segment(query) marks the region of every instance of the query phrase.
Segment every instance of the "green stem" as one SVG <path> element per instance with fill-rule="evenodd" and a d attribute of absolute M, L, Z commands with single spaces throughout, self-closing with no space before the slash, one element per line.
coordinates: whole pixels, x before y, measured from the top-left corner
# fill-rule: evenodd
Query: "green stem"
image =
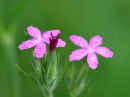
<path fill-rule="evenodd" d="M 57 64 L 57 60 L 56 51 L 52 53 L 51 53 L 49 57 L 49 61 L 47 65 L 48 65 L 47 72 L 47 79 L 46 77 L 47 81 L 47 86 L 49 87 L 50 91 L 53 91 L 55 89 L 57 82 L 57 71 L 58 73 Z"/>
<path fill-rule="evenodd" d="M 36 82 L 42 93 L 43 97 L 53 97 L 53 93 L 50 91 L 49 90 L 46 86 L 47 85 L 42 85 L 40 81 L 37 79 L 35 79 Z"/>
<path fill-rule="evenodd" d="M 55 61 L 51 59 L 53 59 L 53 56 L 50 56 L 48 62 L 49 60 L 48 65 L 48 66 L 47 70 L 43 70 L 45 69 L 43 65 L 42 67 L 43 63 L 42 65 L 41 60 L 37 59 L 34 58 L 33 62 L 33 66 L 32 64 L 34 71 L 34 75 L 33 79 L 35 80 L 37 85 L 40 89 L 42 93 L 43 97 L 53 97 L 53 90 L 52 92 L 53 88 L 52 90 L 51 87 L 53 84 L 51 84 L 55 78 L 55 74 L 54 73 L 56 72 L 55 69 L 56 71 L 55 64 L 51 64 L 52 63 Z M 49 72 L 49 79 L 48 77 L 47 73 L 48 74 Z M 51 62 L 49 61 L 52 60 Z M 54 67 L 52 66 L 54 65 Z M 44 81 L 45 80 L 47 81 Z"/>
<path fill-rule="evenodd" d="M 85 66 L 85 64 L 83 64 L 84 66 L 83 65 L 80 71 L 76 80 L 76 83 L 80 80 L 83 75 L 86 74 L 88 75 L 88 68 L 89 67 Z M 85 74 L 85 72 L 86 72 L 86 73 Z"/>
<path fill-rule="evenodd" d="M 82 65 L 82 69 L 81 67 L 79 74 L 77 76 L 76 80 L 73 80 L 74 76 L 75 75 L 71 75 L 72 79 L 70 80 L 74 82 L 71 83 L 70 94 L 70 96 L 73 97 L 77 97 L 81 92 L 83 88 L 81 87 L 84 86 L 84 82 L 80 82 L 85 80 L 84 79 L 86 76 L 87 78 L 88 72 L 88 68 L 85 63 L 83 67 Z M 72 72 L 73 74 L 73 69 Z M 72 67 L 73 67 L 73 66 L 72 65 Z M 85 76 L 84 77 L 84 75 L 85 75 Z M 82 79 L 82 77 L 83 77 L 83 78 Z M 83 85 L 82 86 L 82 84 L 83 84 Z"/>

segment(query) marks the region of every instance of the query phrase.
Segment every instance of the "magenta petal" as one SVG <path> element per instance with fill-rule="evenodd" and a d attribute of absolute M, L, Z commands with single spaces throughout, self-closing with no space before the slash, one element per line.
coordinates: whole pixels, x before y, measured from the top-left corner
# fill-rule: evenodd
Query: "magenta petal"
<path fill-rule="evenodd" d="M 98 59 L 96 55 L 97 54 L 92 53 L 90 54 L 88 54 L 87 61 L 90 68 L 94 70 L 97 68 L 98 64 Z"/>
<path fill-rule="evenodd" d="M 83 37 L 75 35 L 71 35 L 70 38 L 70 39 L 74 44 L 83 48 L 87 48 L 88 47 L 88 43 Z"/>
<path fill-rule="evenodd" d="M 31 35 L 33 37 L 37 38 L 41 36 L 41 33 L 39 29 L 35 27 L 31 26 L 30 25 L 27 29 L 29 35 Z"/>
<path fill-rule="evenodd" d="M 96 47 L 102 44 L 102 37 L 98 35 L 97 35 L 93 37 L 92 37 L 89 44 L 90 45 L 93 47 Z"/>
<path fill-rule="evenodd" d="M 66 42 L 62 41 L 64 40 L 58 39 L 58 42 L 56 47 L 65 47 L 66 46 Z"/>
<path fill-rule="evenodd" d="M 86 56 L 87 54 L 87 53 L 86 49 L 77 49 L 79 50 L 72 51 L 72 52 L 69 57 L 69 61 L 80 60 Z"/>
<path fill-rule="evenodd" d="M 105 57 L 106 58 L 111 58 L 113 56 L 113 52 L 108 48 L 104 47 L 97 47 L 96 49 L 96 53 L 100 55 Z"/>
<path fill-rule="evenodd" d="M 52 37 L 51 36 L 48 32 L 43 32 L 43 34 L 42 38 L 44 41 L 45 42 L 49 44 L 50 42 L 50 40 L 48 40 Z"/>
<path fill-rule="evenodd" d="M 57 30 L 50 30 L 46 33 L 49 35 L 51 35 L 51 32 L 53 36 L 56 36 L 60 34 L 60 30 L 56 29 Z"/>
<path fill-rule="evenodd" d="M 21 45 L 20 44 L 18 48 L 21 50 L 28 49 L 28 48 L 32 48 L 32 47 L 36 45 L 34 44 L 36 44 L 34 40 L 26 40 L 28 41 L 24 41 Z"/>
<path fill-rule="evenodd" d="M 37 43 L 35 50 L 34 48 L 34 53 L 37 59 L 38 58 L 42 58 L 46 52 L 46 47 L 45 43 L 39 43 L 38 45 Z"/>

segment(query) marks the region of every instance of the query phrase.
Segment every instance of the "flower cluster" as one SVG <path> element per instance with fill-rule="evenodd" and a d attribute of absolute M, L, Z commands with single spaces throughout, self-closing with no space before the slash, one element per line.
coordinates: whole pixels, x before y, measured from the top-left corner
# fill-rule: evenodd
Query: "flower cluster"
<path fill-rule="evenodd" d="M 96 35 L 90 39 L 89 45 L 88 42 L 83 37 L 75 35 L 71 35 L 70 38 L 70 39 L 73 43 L 81 48 L 76 50 L 71 53 L 69 57 L 69 61 L 81 60 L 82 59 L 86 56 L 88 56 L 86 60 L 87 60 L 89 67 L 94 70 L 97 68 L 98 64 L 98 59 L 96 55 L 97 54 L 98 54 L 106 58 L 111 58 L 113 56 L 113 52 L 109 49 L 100 45 L 102 45 L 102 37 L 98 35 Z M 49 44 L 50 48 L 50 51 L 54 51 L 57 47 L 65 47 L 67 43 L 59 38 L 60 32 L 60 30 L 52 30 L 45 32 L 41 33 L 39 29 L 35 27 L 31 26 L 30 25 L 27 29 L 28 34 L 33 38 L 29 40 L 23 42 L 19 47 L 20 50 L 28 49 L 33 47 L 36 46 L 34 50 L 34 54 L 36 58 L 41 58 L 45 55 L 46 51 L 46 44 Z"/>

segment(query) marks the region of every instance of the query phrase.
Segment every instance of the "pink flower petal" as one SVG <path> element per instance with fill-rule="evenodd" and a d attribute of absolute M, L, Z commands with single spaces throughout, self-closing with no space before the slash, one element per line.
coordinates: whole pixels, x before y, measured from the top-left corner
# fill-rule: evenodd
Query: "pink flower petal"
<path fill-rule="evenodd" d="M 34 53 L 37 59 L 38 58 L 42 58 L 46 52 L 46 47 L 45 43 L 39 43 L 38 45 L 37 43 L 35 50 L 34 48 Z"/>
<path fill-rule="evenodd" d="M 49 38 L 51 38 L 51 33 L 52 33 L 54 37 L 58 35 L 59 33 L 60 35 L 60 30 L 49 30 L 51 31 L 45 32 L 43 34 L 43 40 L 47 43 L 49 44 Z"/>
<path fill-rule="evenodd" d="M 58 39 L 58 42 L 56 47 L 65 47 L 66 46 L 66 42 L 62 41 L 64 40 Z"/>
<path fill-rule="evenodd" d="M 85 39 L 80 36 L 75 35 L 71 35 L 70 38 L 70 39 L 74 44 L 83 48 L 87 48 L 88 47 L 88 43 Z"/>
<path fill-rule="evenodd" d="M 31 48 L 36 45 L 36 42 L 33 40 L 26 40 L 28 41 L 24 41 L 21 45 L 20 44 L 18 48 L 21 50 L 22 50 L 26 49 Z"/>
<path fill-rule="evenodd" d="M 113 56 L 113 52 L 108 48 L 104 47 L 97 47 L 96 49 L 96 53 L 100 55 L 105 57 L 106 58 L 111 58 Z"/>
<path fill-rule="evenodd" d="M 92 53 L 90 54 L 88 54 L 87 61 L 90 68 L 94 70 L 97 68 L 98 64 L 98 59 L 96 55 L 97 54 Z"/>
<path fill-rule="evenodd" d="M 93 47 L 96 47 L 102 44 L 102 37 L 98 35 L 97 35 L 93 37 L 92 37 L 89 44 L 90 45 Z"/>
<path fill-rule="evenodd" d="M 52 32 L 53 36 L 58 36 L 56 35 L 60 34 L 60 30 L 56 29 L 57 30 L 49 30 L 48 33 L 50 36 Z"/>
<path fill-rule="evenodd" d="M 35 27 L 31 26 L 30 25 L 27 29 L 29 35 L 30 35 L 35 38 L 37 38 L 41 37 L 41 33 L 39 29 Z"/>
<path fill-rule="evenodd" d="M 74 51 L 70 54 L 69 59 L 69 61 L 80 60 L 86 56 L 87 54 L 87 53 L 86 49 L 79 49 Z"/>

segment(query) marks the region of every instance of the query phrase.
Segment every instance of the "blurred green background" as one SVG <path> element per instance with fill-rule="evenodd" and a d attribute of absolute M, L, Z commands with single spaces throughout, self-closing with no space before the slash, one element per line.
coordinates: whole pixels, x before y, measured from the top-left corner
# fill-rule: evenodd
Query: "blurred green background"
<path fill-rule="evenodd" d="M 62 31 L 61 38 L 67 42 L 66 48 L 58 48 L 57 51 L 61 56 L 61 65 L 68 63 L 68 69 L 71 64 L 68 60 L 68 56 L 71 52 L 76 46 L 72 44 L 68 37 L 72 34 L 76 34 L 85 37 L 88 41 L 93 35 L 97 34 L 103 36 L 103 44 L 109 48 L 115 53 L 112 59 L 106 59 L 98 55 L 99 61 L 99 68 L 95 71 L 90 71 L 90 77 L 91 81 L 89 85 L 89 93 L 87 87 L 82 96 L 80 97 L 130 97 L 130 65 L 129 57 L 130 53 L 129 46 L 130 48 L 130 37 L 129 39 L 130 33 L 130 0 L 0 0 L 0 97 L 14 97 L 14 95 L 21 95 L 18 97 L 42 97 L 41 93 L 34 83 L 30 78 L 26 77 L 21 73 L 17 73 L 12 65 L 19 64 L 26 72 L 31 72 L 31 54 L 33 49 L 29 49 L 24 51 L 19 51 L 18 46 L 21 42 L 30 38 L 30 37 L 26 32 L 26 28 L 31 25 L 39 28 L 43 32 L 47 30 L 55 29 L 59 29 Z M 66 79 L 64 79 L 55 91 L 55 97 L 68 97 L 68 91 L 65 82 Z M 79 62 L 74 62 L 77 67 L 81 66 L 81 61 Z M 15 90 L 18 93 L 14 93 Z"/>

